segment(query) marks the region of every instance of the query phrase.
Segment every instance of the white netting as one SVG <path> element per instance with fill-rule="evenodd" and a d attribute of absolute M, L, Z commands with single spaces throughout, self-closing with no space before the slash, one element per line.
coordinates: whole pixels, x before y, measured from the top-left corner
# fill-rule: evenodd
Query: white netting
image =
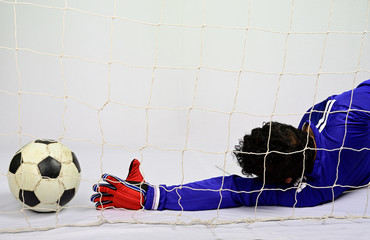
<path fill-rule="evenodd" d="M 197 214 L 185 212 L 121 211 L 95 211 L 89 200 L 92 186 L 105 171 L 123 177 L 132 158 L 140 159 L 145 177 L 150 184 L 182 184 L 211 177 L 241 173 L 231 154 L 240 137 L 253 128 L 271 120 L 285 122 L 296 126 L 305 111 L 328 96 L 352 89 L 362 81 L 370 78 L 370 59 L 369 22 L 370 0 L 348 1 L 343 0 L 311 1 L 296 0 L 276 1 L 271 0 L 257 1 L 164 1 L 66 1 L 0 1 L 0 70 L 1 74 L 0 89 L 1 112 L 0 139 L 3 166 L 1 170 L 2 196 L 10 199 L 0 209 L 0 218 L 9 219 L 0 231 L 9 232 L 50 229 L 66 226 L 95 226 L 105 222 L 116 223 L 217 224 L 284 220 L 293 219 L 367 218 L 367 192 L 359 197 L 362 210 L 355 212 L 345 209 L 346 215 L 334 210 L 345 203 L 333 202 L 309 213 L 294 207 L 287 213 L 278 208 L 251 207 L 241 216 L 232 212 L 218 210 Z M 36 138 L 58 139 L 76 152 L 82 167 L 82 181 L 80 189 L 74 200 L 61 211 L 51 215 L 41 216 L 26 210 L 11 197 L 6 178 L 10 159 L 19 147 Z"/>

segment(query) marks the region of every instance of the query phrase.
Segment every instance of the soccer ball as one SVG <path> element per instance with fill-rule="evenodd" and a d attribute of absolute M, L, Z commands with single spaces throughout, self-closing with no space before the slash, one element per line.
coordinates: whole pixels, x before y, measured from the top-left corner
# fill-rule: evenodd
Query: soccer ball
<path fill-rule="evenodd" d="M 74 197 L 79 185 L 81 168 L 75 154 L 63 144 L 53 140 L 36 140 L 29 143 L 20 149 L 11 160 L 8 173 L 8 181 L 10 190 L 14 197 L 22 202 L 26 208 L 39 212 L 49 212 L 58 211 Z"/>

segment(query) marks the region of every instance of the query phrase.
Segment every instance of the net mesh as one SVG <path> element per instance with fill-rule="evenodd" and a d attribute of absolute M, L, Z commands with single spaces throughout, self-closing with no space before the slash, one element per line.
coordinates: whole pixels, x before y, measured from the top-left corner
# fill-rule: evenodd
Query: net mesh
<path fill-rule="evenodd" d="M 231 153 L 244 133 L 266 121 L 283 121 L 296 125 L 306 110 L 326 97 L 355 87 L 370 76 L 369 16 L 370 1 L 297 1 L 164 1 L 10 1 L 0 0 L 2 34 L 0 38 L 0 55 L 2 64 L 0 90 L 3 114 L 0 132 L 0 140 L 4 149 L 3 167 L 1 171 L 2 181 L 6 185 L 8 163 L 16 149 L 36 138 L 54 138 L 68 145 L 79 157 L 83 171 L 81 188 L 75 199 L 61 211 L 42 220 L 12 201 L 9 210 L 3 206 L 0 210 L 2 217 L 22 218 L 26 223 L 2 228 L 1 232 L 40 230 L 69 226 L 93 226 L 108 222 L 188 224 L 205 224 L 246 223 L 295 219 L 323 220 L 329 219 L 367 218 L 368 194 L 361 214 L 335 215 L 335 199 L 326 211 L 303 216 L 294 206 L 287 216 L 277 210 L 272 213 L 256 205 L 247 217 L 223 214 L 221 208 L 206 214 L 201 218 L 186 212 L 121 211 L 115 212 L 94 212 L 98 219 L 67 221 L 68 213 L 81 211 L 89 216 L 95 207 L 88 201 L 90 186 L 99 181 L 101 174 L 111 171 L 121 177 L 132 158 L 140 158 L 145 178 L 153 184 L 181 184 L 219 175 L 240 174 Z"/>

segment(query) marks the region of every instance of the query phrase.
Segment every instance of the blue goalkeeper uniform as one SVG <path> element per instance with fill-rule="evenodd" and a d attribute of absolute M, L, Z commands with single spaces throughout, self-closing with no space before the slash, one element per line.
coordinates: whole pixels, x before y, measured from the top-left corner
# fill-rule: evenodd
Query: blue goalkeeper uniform
<path fill-rule="evenodd" d="M 308 123 L 314 134 L 317 152 L 312 172 L 304 177 L 303 181 L 299 185 L 275 184 L 263 184 L 255 179 L 242 177 L 234 175 L 230 176 L 213 178 L 183 185 L 169 186 L 164 185 L 156 186 L 149 186 L 146 197 L 145 208 L 159 210 L 183 210 L 187 211 L 204 210 L 242 206 L 269 205 L 308 207 L 331 201 L 352 186 L 364 186 L 370 182 L 370 80 L 367 80 L 354 89 L 341 94 L 331 96 L 324 101 L 309 109 L 302 119 L 298 127 L 302 130 L 303 124 Z"/>

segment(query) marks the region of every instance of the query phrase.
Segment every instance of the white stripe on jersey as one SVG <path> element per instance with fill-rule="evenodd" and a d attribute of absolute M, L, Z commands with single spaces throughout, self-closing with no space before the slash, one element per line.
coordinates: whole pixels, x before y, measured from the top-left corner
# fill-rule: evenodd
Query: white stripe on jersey
<path fill-rule="evenodd" d="M 154 193 L 152 206 L 152 210 L 157 210 L 159 205 L 160 195 L 160 190 L 158 186 L 154 186 Z"/>
<path fill-rule="evenodd" d="M 325 127 L 328 119 L 329 113 L 330 112 L 333 105 L 336 100 L 329 100 L 326 105 L 324 113 L 322 117 L 318 122 L 316 126 L 316 128 L 320 131 L 318 132 L 322 132 L 322 131 Z"/>

